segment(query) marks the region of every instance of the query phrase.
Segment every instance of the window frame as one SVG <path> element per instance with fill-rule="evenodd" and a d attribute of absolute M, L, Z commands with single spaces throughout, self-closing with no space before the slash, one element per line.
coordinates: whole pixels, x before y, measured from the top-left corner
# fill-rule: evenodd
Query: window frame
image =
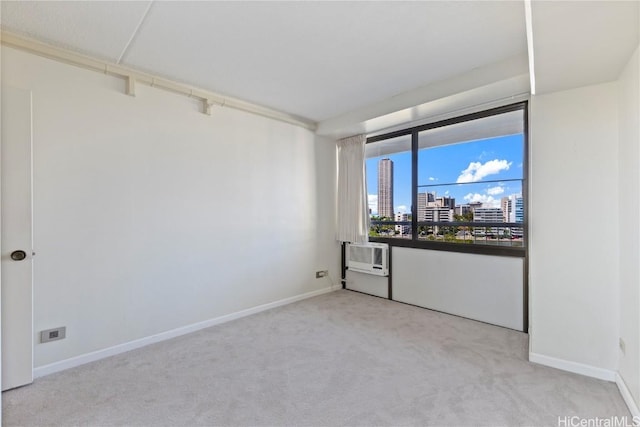
<path fill-rule="evenodd" d="M 411 135 L 411 189 L 412 193 L 411 218 L 412 233 L 411 239 L 387 237 L 368 237 L 371 242 L 387 243 L 392 246 L 427 249 L 454 252 L 495 255 L 526 258 L 529 239 L 528 226 L 529 205 L 528 188 L 529 161 L 528 156 L 529 135 L 528 110 L 528 100 L 437 121 L 366 138 L 366 144 L 373 143 L 403 136 Z M 470 121 L 514 111 L 523 111 L 523 173 L 522 180 L 523 222 L 521 226 L 523 230 L 523 246 L 504 246 L 485 244 L 465 244 L 419 239 L 417 211 L 418 201 L 418 167 L 419 133 L 423 131 Z M 385 225 L 403 224 L 406 222 L 384 221 Z M 463 224 L 474 224 L 478 227 L 483 227 L 482 223 L 472 223 Z"/>

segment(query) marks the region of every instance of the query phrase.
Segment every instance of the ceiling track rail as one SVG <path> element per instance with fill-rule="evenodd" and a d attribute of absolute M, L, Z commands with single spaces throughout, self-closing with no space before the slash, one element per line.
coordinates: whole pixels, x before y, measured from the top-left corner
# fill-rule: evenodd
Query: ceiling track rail
<path fill-rule="evenodd" d="M 202 113 L 212 115 L 212 105 L 231 108 L 298 126 L 314 131 L 317 129 L 317 124 L 311 121 L 242 100 L 221 95 L 216 93 L 124 67 L 117 64 L 103 61 L 56 47 L 34 40 L 22 37 L 2 30 L 1 37 L 2 45 L 18 49 L 61 62 L 124 79 L 126 83 L 126 95 L 135 96 L 135 88 L 137 83 L 143 84 L 196 99 L 202 102 Z"/>

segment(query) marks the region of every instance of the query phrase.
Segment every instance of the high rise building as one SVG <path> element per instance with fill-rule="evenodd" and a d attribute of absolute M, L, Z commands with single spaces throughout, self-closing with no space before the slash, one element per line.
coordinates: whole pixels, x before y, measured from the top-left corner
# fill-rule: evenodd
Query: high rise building
<path fill-rule="evenodd" d="M 393 161 L 387 158 L 379 160 L 378 169 L 378 216 L 383 217 L 394 218 L 393 191 Z"/>
<path fill-rule="evenodd" d="M 417 198 L 417 220 L 420 221 L 425 221 L 425 212 L 426 210 L 429 193 L 418 193 Z"/>

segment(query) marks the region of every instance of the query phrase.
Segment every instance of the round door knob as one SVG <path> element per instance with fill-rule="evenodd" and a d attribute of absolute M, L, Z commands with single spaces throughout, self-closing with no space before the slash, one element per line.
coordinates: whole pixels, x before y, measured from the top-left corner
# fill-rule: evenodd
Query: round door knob
<path fill-rule="evenodd" d="M 20 261 L 25 259 L 26 257 L 26 252 L 21 250 L 15 250 L 17 251 L 13 251 L 10 256 L 12 260 L 16 261 Z"/>

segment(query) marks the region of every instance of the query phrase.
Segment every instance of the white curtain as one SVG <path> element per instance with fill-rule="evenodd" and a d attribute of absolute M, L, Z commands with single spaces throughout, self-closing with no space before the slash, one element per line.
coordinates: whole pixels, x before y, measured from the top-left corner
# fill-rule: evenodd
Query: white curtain
<path fill-rule="evenodd" d="M 338 197 L 337 240 L 344 242 L 363 243 L 368 241 L 369 220 L 365 170 L 365 146 L 366 138 L 364 134 L 338 140 Z"/>

